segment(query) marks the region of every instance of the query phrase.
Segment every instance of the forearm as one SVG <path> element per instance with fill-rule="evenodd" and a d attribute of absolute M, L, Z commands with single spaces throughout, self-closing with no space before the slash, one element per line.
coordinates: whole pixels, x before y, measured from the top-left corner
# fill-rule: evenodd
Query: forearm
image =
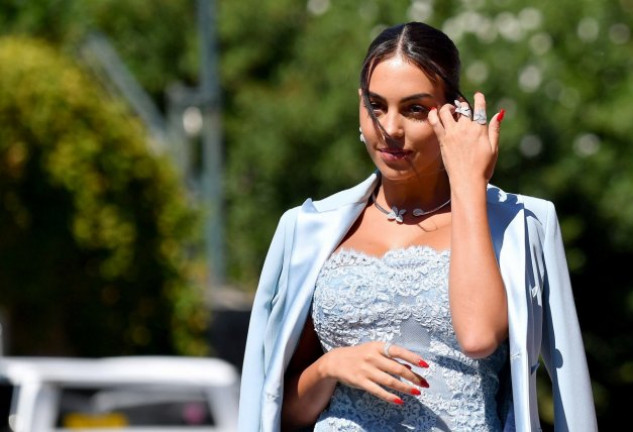
<path fill-rule="evenodd" d="M 284 429 L 305 426 L 314 423 L 319 415 L 328 404 L 338 381 L 330 377 L 327 371 L 327 354 L 324 354 L 307 368 L 295 374 L 287 374 L 284 390 L 284 396 L 282 412 L 282 421 Z"/>
<path fill-rule="evenodd" d="M 471 357 L 478 358 L 490 355 L 507 334 L 507 302 L 505 290 L 494 251 L 488 221 L 486 203 L 486 183 L 482 182 L 469 182 L 467 186 L 452 189 L 451 259 L 449 281 L 449 296 L 453 325 L 459 342 L 464 352 Z"/>

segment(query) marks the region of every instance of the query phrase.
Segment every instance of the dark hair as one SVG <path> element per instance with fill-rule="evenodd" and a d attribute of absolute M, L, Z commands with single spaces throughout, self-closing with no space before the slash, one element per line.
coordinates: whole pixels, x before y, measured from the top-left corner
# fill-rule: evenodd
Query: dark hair
<path fill-rule="evenodd" d="M 375 123 L 379 125 L 371 108 L 369 97 L 369 81 L 375 67 L 382 61 L 396 55 L 400 55 L 420 68 L 435 85 L 442 84 L 444 88 L 444 94 L 447 102 L 451 103 L 456 99 L 461 98 L 466 101 L 459 88 L 460 70 L 461 65 L 458 50 L 450 38 L 440 30 L 421 22 L 411 22 L 390 27 L 384 30 L 373 40 L 369 47 L 362 66 L 360 77 L 360 86 L 364 104 Z"/>

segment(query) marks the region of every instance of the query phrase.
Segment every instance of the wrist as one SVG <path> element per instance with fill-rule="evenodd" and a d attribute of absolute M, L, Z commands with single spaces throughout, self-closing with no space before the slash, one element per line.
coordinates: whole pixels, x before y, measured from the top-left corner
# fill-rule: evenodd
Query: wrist
<path fill-rule="evenodd" d="M 326 352 L 315 362 L 317 375 L 320 380 L 329 379 L 333 378 L 330 367 L 332 354 L 336 349 Z"/>
<path fill-rule="evenodd" d="M 453 204 L 460 202 L 466 202 L 468 203 L 485 201 L 488 183 L 485 179 L 479 179 L 475 180 L 470 180 L 459 183 L 461 184 L 455 185 L 451 184 L 451 199 Z"/>

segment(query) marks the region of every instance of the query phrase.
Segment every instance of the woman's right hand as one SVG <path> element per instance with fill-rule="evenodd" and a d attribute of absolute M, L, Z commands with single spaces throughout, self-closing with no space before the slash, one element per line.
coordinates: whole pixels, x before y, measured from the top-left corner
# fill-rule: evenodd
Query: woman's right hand
<path fill-rule="evenodd" d="M 325 377 L 334 379 L 351 387 L 361 389 L 387 402 L 398 404 L 402 404 L 403 400 L 397 392 L 413 395 L 422 394 L 417 386 L 427 388 L 429 384 L 424 378 L 412 371 L 411 364 L 420 367 L 428 367 L 427 363 L 418 355 L 398 345 L 387 344 L 383 342 L 369 342 L 356 346 L 336 348 L 323 355 L 322 373 Z M 410 383 L 402 381 L 398 378 L 402 378 Z"/>
<path fill-rule="evenodd" d="M 324 353 L 315 330 L 312 319 L 308 317 L 298 344 L 285 373 L 282 413 L 282 430 L 292 430 L 312 424 L 329 403 L 338 383 L 363 390 L 389 403 L 403 404 L 402 394 L 418 395 L 422 392 L 417 387 L 428 387 L 428 383 L 424 378 L 412 371 L 412 366 L 428 367 L 427 363 L 418 355 L 402 347 L 382 342 L 369 342 L 357 346 L 336 348 Z"/>

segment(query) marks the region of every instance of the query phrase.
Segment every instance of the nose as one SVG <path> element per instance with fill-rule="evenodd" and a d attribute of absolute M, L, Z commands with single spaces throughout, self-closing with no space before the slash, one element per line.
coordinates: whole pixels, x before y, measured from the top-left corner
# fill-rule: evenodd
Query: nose
<path fill-rule="evenodd" d="M 401 138 L 404 134 L 404 132 L 401 115 L 395 110 L 390 110 L 383 118 L 382 125 L 385 131 L 390 137 L 395 138 Z"/>

